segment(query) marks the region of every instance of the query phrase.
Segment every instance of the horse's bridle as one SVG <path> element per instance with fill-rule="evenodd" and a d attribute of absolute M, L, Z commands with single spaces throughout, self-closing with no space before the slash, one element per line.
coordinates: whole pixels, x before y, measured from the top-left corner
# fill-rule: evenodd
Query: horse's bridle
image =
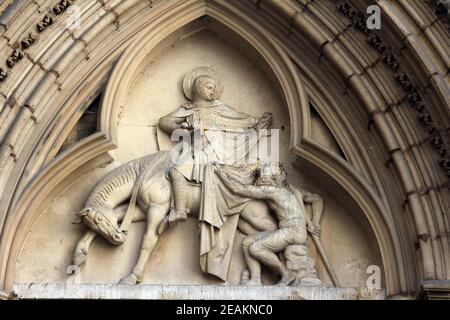
<path fill-rule="evenodd" d="M 134 213 L 136 206 L 136 202 L 139 189 L 144 176 L 151 170 L 149 169 L 155 169 L 154 165 L 149 164 L 144 170 L 138 177 L 133 188 L 128 208 L 120 226 L 119 232 L 126 234 L 128 231 L 133 219 Z M 153 158 L 152 164 L 158 163 L 157 162 L 162 155 L 160 152 L 154 160 Z"/>

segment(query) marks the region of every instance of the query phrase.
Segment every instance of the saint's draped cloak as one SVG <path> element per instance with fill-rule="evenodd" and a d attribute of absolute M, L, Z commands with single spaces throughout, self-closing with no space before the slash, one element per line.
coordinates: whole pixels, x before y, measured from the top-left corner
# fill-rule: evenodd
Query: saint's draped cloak
<path fill-rule="evenodd" d="M 250 183 L 256 160 L 256 148 L 259 141 L 268 137 L 250 133 L 246 129 L 253 128 L 257 122 L 255 118 L 235 110 L 219 101 L 216 101 L 208 107 L 197 108 L 193 105 L 181 107 L 168 116 L 176 118 L 183 118 L 194 127 L 194 142 L 188 153 L 183 156 L 183 161 L 178 160 L 174 166 L 190 181 L 202 183 L 201 202 L 199 215 L 200 233 L 200 265 L 203 271 L 214 275 L 226 281 L 228 273 L 239 215 L 251 199 L 232 194 L 221 182 L 214 172 L 213 162 L 224 163 L 226 171 L 244 183 Z M 166 134 L 158 128 L 157 134 L 160 150 L 168 150 L 172 148 L 172 143 Z"/>

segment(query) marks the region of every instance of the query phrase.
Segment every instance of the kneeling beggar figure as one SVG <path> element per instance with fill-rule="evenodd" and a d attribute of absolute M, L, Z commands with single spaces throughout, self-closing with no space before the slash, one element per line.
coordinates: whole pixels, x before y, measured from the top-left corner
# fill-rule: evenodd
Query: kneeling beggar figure
<path fill-rule="evenodd" d="M 142 281 L 146 264 L 162 233 L 190 216 L 198 220 L 200 228 L 200 246 L 199 261 L 202 271 L 227 281 L 234 241 L 238 230 L 245 235 L 242 245 L 247 268 L 242 274 L 241 285 L 261 285 L 261 264 L 280 275 L 280 285 L 310 285 L 321 284 L 316 275 L 313 259 L 309 257 L 306 249 L 307 231 L 310 232 L 334 284 L 338 282 L 320 242 L 320 230 L 319 223 L 323 207 L 322 199 L 317 195 L 296 188 L 286 182 L 286 173 L 279 162 L 246 161 L 252 148 L 257 148 L 259 142 L 269 137 L 259 134 L 252 135 L 243 145 L 230 144 L 249 130 L 264 131 L 272 125 L 272 115 L 268 112 L 257 118 L 238 111 L 218 100 L 223 89 L 215 70 L 203 67 L 194 69 L 186 75 L 183 81 L 183 90 L 188 102 L 172 113 L 160 119 L 158 127 L 158 141 L 161 151 L 129 162 L 115 169 L 101 179 L 90 193 L 84 206 L 77 215 L 78 221 L 86 224 L 89 228 L 77 243 L 70 268 L 82 266 L 86 261 L 89 247 L 98 233 L 114 245 L 120 245 L 126 241 L 130 223 L 137 221 L 145 221 L 146 225 L 137 262 L 129 274 L 119 281 L 123 284 L 136 284 Z M 169 150 L 171 146 L 168 135 L 192 139 L 195 144 Z M 128 199 L 129 205 L 125 213 L 115 209 Z M 308 216 L 305 204 L 310 205 L 312 214 Z M 137 205 L 141 210 L 135 210 Z"/>

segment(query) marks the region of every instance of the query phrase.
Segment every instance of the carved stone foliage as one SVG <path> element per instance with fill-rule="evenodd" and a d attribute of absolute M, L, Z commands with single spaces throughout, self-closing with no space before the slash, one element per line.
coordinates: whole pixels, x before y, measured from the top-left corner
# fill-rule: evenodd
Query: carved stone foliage
<path fill-rule="evenodd" d="M 26 50 L 30 48 L 38 39 L 34 33 L 30 30 L 29 34 L 20 41 L 20 48 L 13 49 L 12 53 L 5 63 L 8 69 L 12 70 L 18 62 L 23 59 L 26 53 Z M 54 18 L 50 12 L 43 17 L 41 22 L 37 23 L 35 27 L 36 31 L 40 34 L 42 33 L 49 27 L 54 24 Z M 53 14 L 57 16 L 63 14 L 76 0 L 62 0 L 55 5 L 52 9 Z M 0 67 L 0 83 L 6 80 L 8 76 L 8 72 L 3 68 Z"/>
<path fill-rule="evenodd" d="M 440 20 L 446 27 L 449 32 L 450 32 L 450 2 L 447 0 L 435 0 L 433 1 L 429 1 L 430 4 L 430 2 L 434 2 L 434 6 L 433 8 L 436 15 Z"/>
<path fill-rule="evenodd" d="M 419 91 L 412 82 L 406 73 L 401 68 L 397 58 L 391 48 L 385 44 L 378 34 L 374 31 L 368 29 L 365 22 L 367 17 L 347 2 L 343 0 L 337 7 L 339 11 L 347 16 L 352 22 L 353 27 L 366 35 L 368 43 L 382 55 L 382 60 L 392 69 L 394 78 L 401 88 L 408 94 L 407 99 L 411 107 L 417 110 L 417 116 L 418 122 L 425 126 L 430 136 L 430 143 L 440 156 L 439 163 L 448 178 L 450 179 L 450 160 L 447 147 L 444 142 L 441 133 L 436 126 L 436 122 L 432 118 L 431 114 L 426 110 L 427 108 Z M 447 16 L 448 12 L 448 4 L 443 1 L 438 1 L 436 12 L 439 16 Z"/>

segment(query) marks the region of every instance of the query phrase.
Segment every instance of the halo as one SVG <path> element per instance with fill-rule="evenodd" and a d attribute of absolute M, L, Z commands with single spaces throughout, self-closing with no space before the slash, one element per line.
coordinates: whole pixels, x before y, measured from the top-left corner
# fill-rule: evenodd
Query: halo
<path fill-rule="evenodd" d="M 215 96 L 214 99 L 218 99 L 223 92 L 223 88 L 221 84 L 220 80 L 217 74 L 217 72 L 210 68 L 206 67 L 199 67 L 192 70 L 186 74 L 183 80 L 182 87 L 184 94 L 188 100 L 192 101 L 193 97 L 193 93 L 192 91 L 194 82 L 197 77 L 205 75 L 210 77 L 215 80 L 216 84 Z"/>

